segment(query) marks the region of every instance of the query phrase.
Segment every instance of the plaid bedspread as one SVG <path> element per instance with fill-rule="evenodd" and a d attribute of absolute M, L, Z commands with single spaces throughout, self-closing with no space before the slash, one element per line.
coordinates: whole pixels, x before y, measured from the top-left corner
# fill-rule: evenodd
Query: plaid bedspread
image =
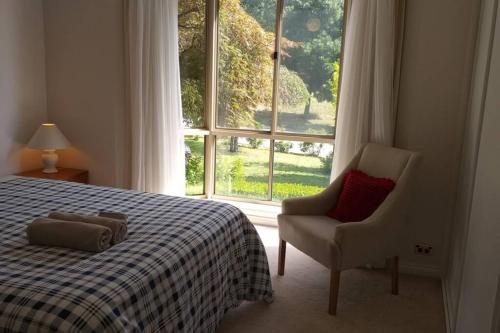
<path fill-rule="evenodd" d="M 213 332 L 227 310 L 238 305 L 244 300 L 263 300 L 272 302 L 273 294 L 265 250 L 255 229 L 238 209 L 228 204 L 186 198 L 174 197 L 64 182 L 19 177 L 0 182 L 0 331 L 13 332 Z M 129 236 L 127 240 L 102 253 L 96 254 L 60 248 L 28 245 L 25 230 L 27 224 L 35 218 L 56 210 L 92 214 L 101 209 L 123 212 L 129 215 Z"/>

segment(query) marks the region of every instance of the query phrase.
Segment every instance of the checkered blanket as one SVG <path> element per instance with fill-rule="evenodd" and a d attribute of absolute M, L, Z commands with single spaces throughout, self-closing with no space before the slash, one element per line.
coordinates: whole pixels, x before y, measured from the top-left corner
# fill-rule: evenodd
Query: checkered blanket
<path fill-rule="evenodd" d="M 174 197 L 64 182 L 23 178 L 19 177 L 0 182 L 0 332 L 213 332 L 227 310 L 238 305 L 244 300 L 263 300 L 271 302 L 273 297 L 266 253 L 258 235 L 243 213 L 231 205 L 203 200 Z M 56 210 L 89 214 L 97 213 L 101 209 L 123 212 L 129 215 L 129 235 L 127 240 L 102 253 L 97 254 L 52 247 L 29 246 L 26 237 L 26 225 L 35 218 Z"/>

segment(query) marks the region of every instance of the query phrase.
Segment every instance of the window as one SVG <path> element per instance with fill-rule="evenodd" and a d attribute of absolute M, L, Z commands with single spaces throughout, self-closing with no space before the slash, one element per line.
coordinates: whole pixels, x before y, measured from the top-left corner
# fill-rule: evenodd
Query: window
<path fill-rule="evenodd" d="M 231 196 L 248 198 L 253 199 L 268 200 L 269 186 L 268 180 L 270 155 L 269 154 L 269 140 L 262 140 L 248 137 L 218 136 L 216 148 L 216 163 L 215 174 L 216 172 L 215 194 L 226 196 Z"/>
<path fill-rule="evenodd" d="M 325 135 L 334 135 L 335 114 L 337 100 L 338 80 L 341 46 L 342 20 L 342 3 L 334 0 L 311 1 L 284 0 L 284 6 L 282 23 L 281 50 L 281 59 L 279 79 L 278 131 L 285 132 Z"/>
<path fill-rule="evenodd" d="M 204 180 L 205 176 L 204 172 L 205 158 L 205 137 L 203 136 L 190 135 L 185 137 L 184 143 L 185 142 L 186 184 L 186 195 L 204 195 Z"/>
<path fill-rule="evenodd" d="M 333 149 L 333 145 L 325 143 L 302 142 L 294 141 L 276 141 L 274 147 L 274 161 L 272 191 L 272 201 L 279 201 L 291 197 L 299 197 L 317 194 L 329 185 L 332 165 Z"/>
<path fill-rule="evenodd" d="M 333 153 L 344 12 L 344 0 L 206 0 L 184 0 L 179 3 L 179 26 L 182 94 L 186 131 L 186 174 L 188 194 L 244 198 L 250 200 L 279 201 L 289 197 L 317 194 L 329 184 Z"/>

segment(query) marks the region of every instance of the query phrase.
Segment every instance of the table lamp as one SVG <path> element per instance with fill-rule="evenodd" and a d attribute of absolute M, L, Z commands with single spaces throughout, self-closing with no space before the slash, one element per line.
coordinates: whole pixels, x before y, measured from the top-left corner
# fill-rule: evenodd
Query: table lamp
<path fill-rule="evenodd" d="M 31 139 L 28 144 L 30 148 L 43 150 L 42 158 L 44 166 L 43 173 L 58 173 L 56 166 L 59 157 L 56 153 L 56 149 L 63 149 L 70 146 L 69 142 L 57 127 L 55 124 L 49 123 L 45 123 L 40 126 Z"/>

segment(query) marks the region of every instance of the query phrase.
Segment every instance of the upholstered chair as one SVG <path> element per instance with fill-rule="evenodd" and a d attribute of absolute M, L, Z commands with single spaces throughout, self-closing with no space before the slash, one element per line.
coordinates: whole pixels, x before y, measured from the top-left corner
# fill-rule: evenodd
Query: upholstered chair
<path fill-rule="evenodd" d="M 329 314 L 336 315 L 340 275 L 340 271 L 388 259 L 392 260 L 392 294 L 398 294 L 398 282 L 399 256 L 404 244 L 404 235 L 406 206 L 410 192 L 411 184 L 415 177 L 415 170 L 419 157 L 418 153 L 370 143 L 363 147 L 338 177 L 322 192 L 313 196 L 287 199 L 282 202 L 282 214 L 278 215 L 280 242 L 279 248 L 278 275 L 284 275 L 286 246 L 287 242 L 330 269 L 331 273 L 330 281 Z M 396 184 L 394 188 L 372 215 L 360 222 L 340 222 L 325 215 L 335 206 L 342 187 L 342 181 L 345 173 L 353 169 L 357 169 L 371 176 L 392 179 Z"/>

